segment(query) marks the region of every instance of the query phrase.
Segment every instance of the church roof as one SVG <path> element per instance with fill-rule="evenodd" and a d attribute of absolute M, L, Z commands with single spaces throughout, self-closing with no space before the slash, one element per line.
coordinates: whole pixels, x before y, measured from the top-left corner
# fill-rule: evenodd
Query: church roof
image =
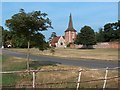
<path fill-rule="evenodd" d="M 57 43 L 59 39 L 61 36 L 56 36 L 58 37 L 54 37 L 51 41 L 51 43 Z"/>
<path fill-rule="evenodd" d="M 71 31 L 75 31 L 75 32 L 77 31 L 73 28 L 72 15 L 70 13 L 70 17 L 68 27 L 66 31 L 64 32 Z"/>

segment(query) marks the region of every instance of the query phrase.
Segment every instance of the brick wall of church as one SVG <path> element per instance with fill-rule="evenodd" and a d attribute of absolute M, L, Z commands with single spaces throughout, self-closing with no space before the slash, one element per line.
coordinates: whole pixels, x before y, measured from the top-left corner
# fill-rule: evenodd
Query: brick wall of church
<path fill-rule="evenodd" d="M 74 38 L 75 36 L 74 40 L 75 42 L 76 36 L 76 32 L 74 32 Z"/>
<path fill-rule="evenodd" d="M 73 33 L 72 31 L 67 31 L 69 32 L 65 32 L 65 40 L 67 44 L 74 42 L 73 40 L 73 38 L 75 41 L 76 37 L 76 32 Z M 74 34 L 74 38 L 72 37 L 72 34 Z"/>
<path fill-rule="evenodd" d="M 69 34 L 68 33 L 70 32 L 65 32 L 65 40 L 66 44 L 68 44 L 69 38 Z"/>

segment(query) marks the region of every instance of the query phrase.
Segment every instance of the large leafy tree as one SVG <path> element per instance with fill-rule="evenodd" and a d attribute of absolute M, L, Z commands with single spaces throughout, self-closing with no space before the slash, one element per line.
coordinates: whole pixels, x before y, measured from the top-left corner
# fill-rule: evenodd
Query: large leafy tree
<path fill-rule="evenodd" d="M 105 40 L 105 41 L 110 42 L 108 41 L 113 41 L 115 38 L 115 32 L 112 27 L 113 25 L 110 23 L 106 24 L 104 26 L 104 32 L 105 36 L 104 34 Z"/>
<path fill-rule="evenodd" d="M 100 28 L 98 33 L 97 31 L 96 33 L 96 38 L 97 42 L 104 42 L 117 41 L 120 39 L 120 20 L 117 21 L 119 22 L 112 23 L 108 23 L 104 25 L 104 28 Z"/>
<path fill-rule="evenodd" d="M 14 33 L 12 33 L 12 41 L 11 39 L 12 43 L 12 47 L 22 48 L 26 48 L 27 46 L 27 42 L 26 44 L 27 41 L 25 36 L 23 35 L 18 36 Z M 32 46 L 32 43 L 31 44 Z"/>
<path fill-rule="evenodd" d="M 4 30 L 3 28 L 2 33 L 2 43 L 4 47 L 7 47 L 7 45 L 12 43 L 12 32 L 11 32 L 7 30 Z"/>
<path fill-rule="evenodd" d="M 118 22 L 112 23 L 108 23 L 104 25 L 104 29 L 103 34 L 104 32 L 104 37 L 105 41 L 104 39 L 105 42 L 116 41 L 120 38 L 120 21 L 118 19 Z"/>
<path fill-rule="evenodd" d="M 48 47 L 46 44 L 45 38 L 44 35 L 43 35 L 40 33 L 39 33 L 35 35 L 33 39 L 32 37 L 32 42 L 31 42 L 33 46 L 35 46 L 39 48 L 39 50 L 43 51 L 47 49 Z"/>
<path fill-rule="evenodd" d="M 115 40 L 118 40 L 116 41 L 120 40 L 120 20 L 117 21 L 119 22 L 112 23 L 112 27 L 114 31 L 115 35 L 115 38 L 114 36 Z"/>
<path fill-rule="evenodd" d="M 90 48 L 88 47 L 96 44 L 95 34 L 93 29 L 89 26 L 84 26 L 80 31 L 80 33 L 78 33 L 77 37 L 75 42 L 78 44 L 81 44 L 87 48 Z"/>
<path fill-rule="evenodd" d="M 99 32 L 96 32 L 96 41 L 99 42 L 104 42 L 105 40 L 104 35 L 103 28 L 99 28 Z"/>
<path fill-rule="evenodd" d="M 11 44 L 13 48 L 14 47 L 17 47 L 22 48 L 20 47 L 24 48 L 27 47 L 27 42 L 26 44 L 27 41 L 23 35 L 19 36 L 18 36 L 14 33 L 12 31 L 6 30 L 3 29 L 2 32 L 2 43 L 4 47 L 7 47 L 8 44 Z"/>
<path fill-rule="evenodd" d="M 27 13 L 23 10 L 25 9 L 20 9 L 20 11 L 16 14 L 14 14 L 11 18 L 11 19 L 6 20 L 6 26 L 18 36 L 22 36 L 21 35 L 27 40 L 28 46 L 28 52 L 27 59 L 28 57 L 27 66 L 28 71 L 29 69 L 29 52 L 30 42 L 33 37 L 39 34 L 41 35 L 41 32 L 39 31 L 43 31 L 49 29 L 47 28 L 52 28 L 50 19 L 48 18 L 46 13 L 42 13 L 41 11 L 35 11 Z M 42 37 L 41 39 L 43 39 Z"/>

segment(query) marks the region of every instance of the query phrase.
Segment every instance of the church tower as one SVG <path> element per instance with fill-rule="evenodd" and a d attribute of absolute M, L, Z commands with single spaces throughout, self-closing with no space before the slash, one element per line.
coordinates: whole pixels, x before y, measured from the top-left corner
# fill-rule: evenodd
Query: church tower
<path fill-rule="evenodd" d="M 76 38 L 76 30 L 73 28 L 72 15 L 70 14 L 68 27 L 65 32 L 65 40 L 67 45 L 70 43 L 74 43 L 74 42 Z"/>

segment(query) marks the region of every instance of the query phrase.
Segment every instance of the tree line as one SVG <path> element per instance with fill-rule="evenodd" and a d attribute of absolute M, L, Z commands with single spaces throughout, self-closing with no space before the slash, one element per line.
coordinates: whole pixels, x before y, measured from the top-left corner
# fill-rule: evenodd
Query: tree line
<path fill-rule="evenodd" d="M 96 32 L 96 38 L 97 42 L 106 42 L 115 41 L 119 41 L 120 37 L 120 20 L 117 21 L 119 22 L 112 23 L 108 23 L 104 25 L 104 27 L 99 29 L 99 32 Z"/>
<path fill-rule="evenodd" d="M 7 47 L 7 45 L 11 44 L 13 48 L 27 48 L 28 46 L 26 37 L 23 35 L 18 35 L 13 32 L 14 31 L 4 30 L 4 28 L 2 28 L 2 43 L 4 47 Z M 45 41 L 45 36 L 43 34 L 39 33 L 40 34 L 36 34 L 33 36 L 31 36 L 30 44 L 30 48 L 35 47 L 37 48 L 48 45 L 48 42 Z M 44 48 L 40 48 L 41 50 Z"/>
<path fill-rule="evenodd" d="M 98 32 L 94 32 L 94 31 L 90 26 L 86 26 L 82 27 L 80 31 L 77 35 L 77 37 L 75 41 L 75 44 L 82 44 L 87 46 L 90 45 L 94 45 L 99 42 L 106 42 L 115 41 L 119 41 L 120 37 L 120 20 L 118 20 L 118 22 L 113 23 L 109 23 L 105 24 L 103 28 L 100 28 Z M 6 30 L 5 31 L 3 27 L 1 27 L 2 31 L 2 38 L 3 44 L 6 48 L 6 45 L 11 44 L 12 44 L 12 47 L 25 48 L 29 45 L 25 42 L 27 42 L 26 36 L 22 35 L 18 35 L 11 30 L 10 31 Z M 31 42 L 30 40 L 31 44 L 30 47 L 38 47 L 42 50 L 47 49 L 45 48 L 49 47 L 49 43 L 45 41 L 45 36 L 40 33 L 38 35 L 38 33 L 34 35 L 34 36 L 35 37 L 31 36 Z M 48 41 L 51 41 L 52 37 L 56 36 L 56 33 L 54 32 L 50 35 L 52 36 L 48 39 L 51 39 Z"/>
<path fill-rule="evenodd" d="M 83 48 L 88 48 L 90 46 L 94 45 L 99 42 L 108 42 L 115 41 L 119 41 L 120 37 L 120 20 L 118 20 L 118 22 L 113 23 L 109 23 L 105 24 L 103 28 L 100 28 L 98 32 L 94 32 L 94 31 L 90 26 L 86 26 L 82 27 L 80 31 L 77 35 L 77 37 L 75 41 L 75 44 L 82 44 L 83 46 Z"/>
<path fill-rule="evenodd" d="M 103 28 L 100 28 L 98 32 L 94 32 L 94 30 L 89 26 L 84 26 L 77 35 L 77 37 L 75 41 L 75 44 L 91 45 L 95 45 L 98 42 L 106 42 L 115 41 L 119 41 L 120 37 L 120 20 L 118 20 L 118 22 L 113 23 L 109 23 L 105 24 Z M 2 34 L 2 38 L 3 44 L 6 48 L 6 45 L 11 44 L 12 44 L 12 47 L 25 48 L 29 45 L 25 42 L 27 42 L 26 36 L 22 35 L 18 35 L 12 31 L 11 30 L 7 31 L 9 30 L 4 30 L 3 26 L 2 28 L 1 26 Z M 43 34 L 39 33 L 40 34 L 35 34 L 33 39 L 33 36 L 31 36 L 31 43 L 30 47 L 38 47 L 42 50 L 43 50 L 48 47 L 49 47 L 49 43 L 45 41 L 45 36 Z M 56 33 L 54 31 L 51 35 L 52 38 L 55 34 L 56 37 Z M 49 42 L 51 39 L 50 37 L 50 39 Z"/>

